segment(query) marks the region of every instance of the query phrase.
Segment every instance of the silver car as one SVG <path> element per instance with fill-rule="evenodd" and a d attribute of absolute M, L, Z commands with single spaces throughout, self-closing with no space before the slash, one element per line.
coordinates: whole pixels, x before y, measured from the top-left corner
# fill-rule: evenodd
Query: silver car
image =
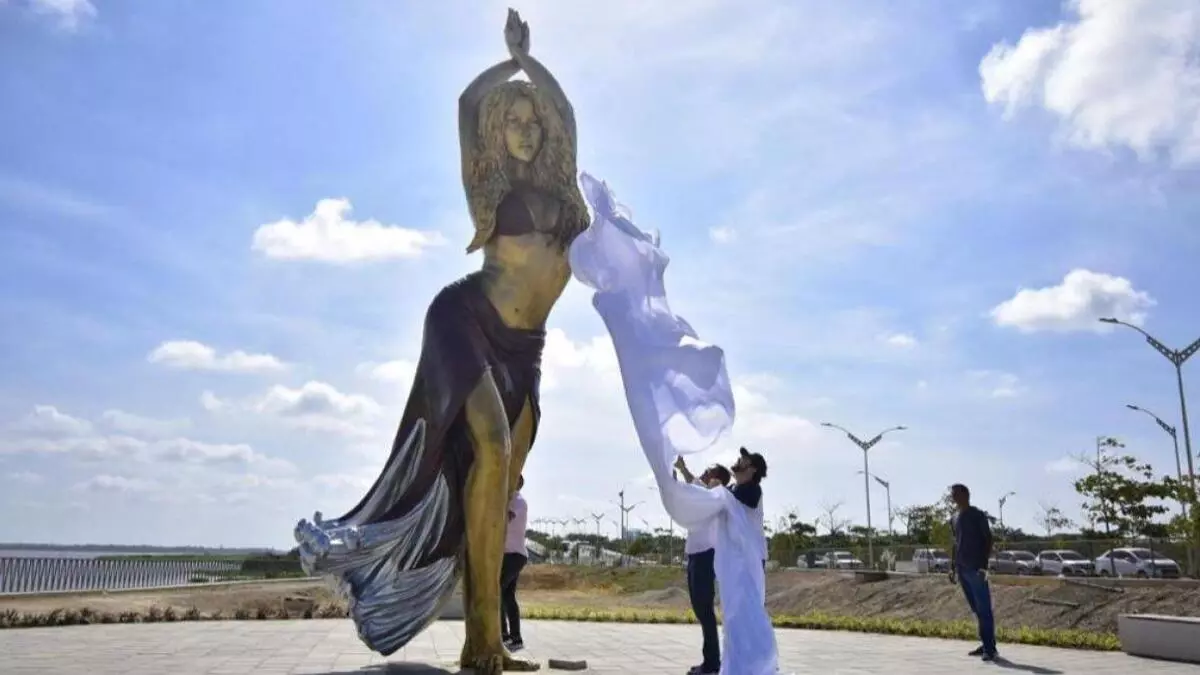
<path fill-rule="evenodd" d="M 1037 559 L 1030 551 L 1017 551 L 1002 551 L 995 555 L 989 562 L 989 571 L 996 574 L 1027 575 L 1034 575 Z"/>
<path fill-rule="evenodd" d="M 1037 563 L 1035 569 L 1038 574 L 1057 576 L 1091 576 L 1095 574 L 1095 565 L 1093 561 L 1087 559 L 1077 552 L 1070 550 L 1050 550 L 1040 552 L 1037 557 Z"/>

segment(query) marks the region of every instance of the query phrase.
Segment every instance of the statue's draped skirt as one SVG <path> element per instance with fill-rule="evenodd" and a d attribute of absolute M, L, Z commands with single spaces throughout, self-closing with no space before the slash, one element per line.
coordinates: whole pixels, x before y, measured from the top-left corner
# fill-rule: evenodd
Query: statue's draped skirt
<path fill-rule="evenodd" d="M 369 647 L 385 655 L 395 652 L 436 619 L 458 583 L 465 537 L 464 490 L 475 452 L 469 437 L 464 409 L 468 397 L 488 370 L 498 386 L 511 429 L 527 402 L 532 406 L 534 437 L 540 415 L 538 394 L 544 331 L 508 328 L 483 292 L 481 275 L 476 272 L 444 288 L 431 303 L 425 319 L 422 352 L 390 456 L 375 483 L 357 505 L 335 521 L 300 522 L 296 531 L 306 569 L 334 579 L 348 597 L 360 636 Z"/>

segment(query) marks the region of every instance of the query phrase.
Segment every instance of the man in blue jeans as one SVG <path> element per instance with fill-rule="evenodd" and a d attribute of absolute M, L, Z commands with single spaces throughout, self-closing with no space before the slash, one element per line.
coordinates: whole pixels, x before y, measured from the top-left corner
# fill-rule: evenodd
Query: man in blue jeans
<path fill-rule="evenodd" d="M 688 531 L 685 543 L 685 553 L 687 557 L 687 580 L 689 596 L 693 610 L 702 629 L 702 663 L 690 669 L 687 675 L 717 675 L 721 670 L 720 646 L 715 606 L 716 593 L 715 560 L 716 531 L 714 526 L 709 526 Z M 727 485 L 731 478 L 729 470 L 719 465 L 713 465 L 697 477 L 692 475 L 681 456 L 674 466 L 686 482 L 711 489 Z"/>
<path fill-rule="evenodd" d="M 993 611 L 987 573 L 987 565 L 992 552 L 993 539 L 987 514 L 970 504 L 970 491 L 965 485 L 956 484 L 951 487 L 951 497 L 957 509 L 951 523 L 954 536 L 951 570 L 948 576 L 953 584 L 956 580 L 961 586 L 971 611 L 977 618 L 981 646 L 970 652 L 969 656 L 979 656 L 985 661 L 994 661 L 997 656 Z"/>

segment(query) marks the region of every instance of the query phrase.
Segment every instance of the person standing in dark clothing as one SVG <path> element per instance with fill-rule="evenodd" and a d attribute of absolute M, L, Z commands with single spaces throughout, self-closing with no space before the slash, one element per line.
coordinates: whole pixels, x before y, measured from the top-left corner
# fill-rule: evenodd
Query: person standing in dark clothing
<path fill-rule="evenodd" d="M 762 455 L 758 453 L 752 453 L 742 446 L 739 450 L 739 457 L 731 467 L 735 482 L 732 491 L 737 500 L 751 510 L 751 520 L 756 524 L 759 534 L 757 538 L 758 554 L 765 572 L 768 553 L 764 525 L 764 511 L 762 501 L 763 494 L 760 482 L 766 477 L 767 465 Z"/>
<path fill-rule="evenodd" d="M 516 491 L 509 505 L 504 555 L 501 572 L 501 618 L 502 640 L 511 653 L 524 648 L 520 622 L 520 610 L 516 595 L 519 576 L 528 561 L 528 553 L 525 542 L 525 538 L 528 519 L 528 506 L 520 492 L 524 484 L 523 476 L 519 476 Z"/>
<path fill-rule="evenodd" d="M 965 485 L 956 484 L 951 487 L 951 497 L 957 510 L 951 521 L 954 539 L 951 569 L 949 576 L 951 582 L 960 583 L 972 613 L 976 615 L 981 646 L 970 652 L 970 656 L 980 656 L 985 661 L 994 661 L 997 656 L 994 619 L 989 583 L 987 577 L 987 565 L 992 552 L 993 540 L 988 517 L 986 513 L 970 504 L 970 491 Z"/>
<path fill-rule="evenodd" d="M 716 531 L 712 524 L 706 527 L 689 530 L 685 543 L 685 553 L 687 557 L 687 578 L 689 597 L 693 611 L 702 630 L 702 663 L 690 669 L 687 675 L 714 675 L 720 672 L 721 666 L 720 643 L 715 607 L 716 590 L 715 559 Z M 729 470 L 719 465 L 710 466 L 698 477 L 692 476 L 683 459 L 679 458 L 674 466 L 685 482 L 709 488 L 725 487 L 731 478 Z"/>

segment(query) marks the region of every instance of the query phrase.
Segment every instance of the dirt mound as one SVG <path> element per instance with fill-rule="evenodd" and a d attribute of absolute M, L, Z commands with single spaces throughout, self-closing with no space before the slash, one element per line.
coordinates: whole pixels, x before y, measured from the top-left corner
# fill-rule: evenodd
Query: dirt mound
<path fill-rule="evenodd" d="M 767 605 L 772 614 L 799 615 L 815 612 L 849 616 L 907 618 L 930 620 L 967 620 L 971 618 L 960 589 L 942 576 L 893 578 L 876 583 L 858 583 L 848 574 L 782 572 L 769 576 Z M 1120 593 L 1056 580 L 1036 585 L 1011 585 L 995 579 L 991 589 L 997 622 L 1011 627 L 1068 628 L 1115 632 L 1118 615 L 1126 613 L 1152 613 L 1179 616 L 1200 616 L 1200 589 L 1173 587 L 1127 587 Z"/>
<path fill-rule="evenodd" d="M 679 607 L 690 607 L 690 600 L 688 592 L 682 588 L 674 587 L 670 587 L 661 590 L 645 591 L 630 598 L 639 604 Z"/>

